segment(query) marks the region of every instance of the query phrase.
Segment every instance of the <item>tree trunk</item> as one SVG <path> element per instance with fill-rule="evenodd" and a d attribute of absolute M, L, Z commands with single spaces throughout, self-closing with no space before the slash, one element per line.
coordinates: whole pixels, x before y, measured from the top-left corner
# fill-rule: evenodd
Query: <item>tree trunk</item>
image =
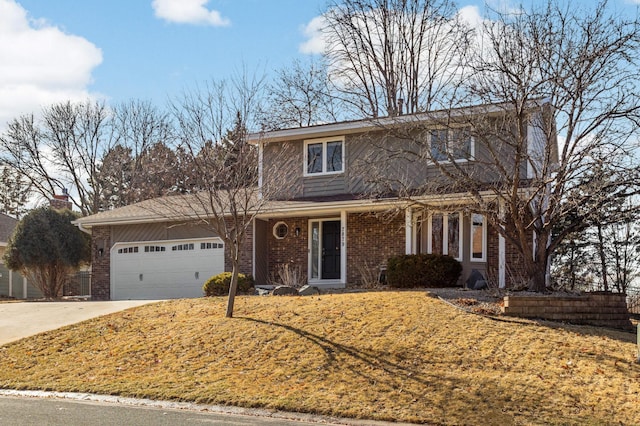
<path fill-rule="evenodd" d="M 235 298 L 237 291 L 238 283 L 239 265 L 238 256 L 234 255 L 232 262 L 232 276 L 229 291 L 227 308 L 225 316 L 227 318 L 233 318 L 233 313 Z"/>
<path fill-rule="evenodd" d="M 538 292 L 542 292 L 546 291 L 547 281 L 547 268 L 549 260 L 547 252 L 548 233 L 540 232 L 536 234 L 535 243 L 535 251 L 533 254 L 533 259 L 527 260 L 528 255 L 524 252 L 525 262 L 525 266 L 528 273 L 528 287 L 530 291 Z"/>

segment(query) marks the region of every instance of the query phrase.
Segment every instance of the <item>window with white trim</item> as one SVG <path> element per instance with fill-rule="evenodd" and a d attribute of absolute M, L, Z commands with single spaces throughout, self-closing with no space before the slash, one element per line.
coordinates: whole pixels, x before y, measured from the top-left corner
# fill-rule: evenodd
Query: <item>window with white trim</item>
<path fill-rule="evenodd" d="M 344 137 L 332 138 L 310 140 L 304 141 L 304 175 L 309 176 L 340 173 L 344 171 Z"/>
<path fill-rule="evenodd" d="M 430 214 L 428 224 L 428 253 L 448 255 L 458 260 L 462 259 L 462 222 L 460 213 L 434 213 Z"/>
<path fill-rule="evenodd" d="M 199 249 L 204 250 L 214 249 L 223 248 L 223 244 L 219 243 L 215 243 L 209 242 L 206 243 L 202 242 Z"/>
<path fill-rule="evenodd" d="M 471 216 L 471 230 L 470 235 L 471 257 L 471 261 L 486 261 L 486 242 L 487 238 L 486 235 L 487 229 L 485 215 L 474 213 Z"/>
<path fill-rule="evenodd" d="M 195 250 L 194 243 L 186 243 L 184 244 L 180 244 L 172 246 L 172 251 L 187 251 L 194 250 L 194 248 Z"/>
<path fill-rule="evenodd" d="M 273 228 L 273 234 L 276 239 L 283 239 L 287 236 L 288 232 L 288 225 L 284 222 L 280 221 L 275 224 Z"/>
<path fill-rule="evenodd" d="M 474 155 L 474 144 L 468 128 L 463 127 L 452 129 L 433 129 L 430 133 L 430 144 L 431 156 L 434 161 L 446 162 L 451 160 L 458 161 L 466 161 L 472 159 Z"/>
<path fill-rule="evenodd" d="M 138 246 L 130 246 L 132 247 L 127 247 L 118 249 L 118 253 L 120 254 L 137 253 L 138 253 Z"/>

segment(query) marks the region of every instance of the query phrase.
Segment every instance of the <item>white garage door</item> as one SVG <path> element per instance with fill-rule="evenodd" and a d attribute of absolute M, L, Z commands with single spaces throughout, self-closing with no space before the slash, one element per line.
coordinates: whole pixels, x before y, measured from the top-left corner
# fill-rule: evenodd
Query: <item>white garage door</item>
<path fill-rule="evenodd" d="M 216 238 L 203 239 L 151 241 L 135 243 L 115 243 L 111 251 L 111 300 L 190 298 L 203 296 L 202 286 L 208 278 L 224 271 L 224 246 L 221 239 Z"/>

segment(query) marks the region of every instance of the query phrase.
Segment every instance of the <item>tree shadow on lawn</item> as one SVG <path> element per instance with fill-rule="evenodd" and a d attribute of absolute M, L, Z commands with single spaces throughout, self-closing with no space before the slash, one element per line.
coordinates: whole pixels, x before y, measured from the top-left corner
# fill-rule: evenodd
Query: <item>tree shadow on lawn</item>
<path fill-rule="evenodd" d="M 393 360 L 400 355 L 385 351 L 365 350 L 333 341 L 319 335 L 285 324 L 246 317 L 238 317 L 238 319 L 284 329 L 310 341 L 321 348 L 325 356 L 324 368 L 338 372 L 342 368 L 346 367 L 354 374 L 364 379 L 380 393 L 397 391 L 409 394 L 414 402 L 421 401 L 428 395 L 430 400 L 439 400 L 440 404 L 433 404 L 429 408 L 444 419 L 450 416 L 463 415 L 465 411 L 481 412 L 491 420 L 486 424 L 512 424 L 514 416 L 527 416 L 528 409 L 544 402 L 542 389 L 527 396 L 527 407 L 519 407 L 518 397 L 510 402 L 503 398 L 496 402 L 496 395 L 510 395 L 510 389 L 503 386 L 499 381 L 486 381 L 481 384 L 482 392 L 465 392 L 472 384 L 466 380 L 456 379 L 451 373 L 446 377 L 428 373 Z M 442 364 L 442 360 L 430 360 L 416 367 L 428 364 Z M 413 382 L 414 386 L 404 386 L 405 381 Z M 456 365 L 451 365 L 446 368 L 452 372 Z M 381 370 L 387 374 L 374 374 Z M 339 356 L 348 357 L 340 361 Z"/>

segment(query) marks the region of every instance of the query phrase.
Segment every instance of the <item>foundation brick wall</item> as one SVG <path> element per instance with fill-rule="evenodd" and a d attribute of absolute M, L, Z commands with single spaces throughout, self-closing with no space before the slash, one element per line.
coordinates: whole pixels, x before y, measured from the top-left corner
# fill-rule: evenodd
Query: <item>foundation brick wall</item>
<path fill-rule="evenodd" d="M 626 301 L 626 295 L 618 293 L 587 293 L 579 296 L 505 296 L 502 311 L 505 315 L 528 318 L 537 318 L 555 321 L 563 321 L 576 324 L 583 324 L 626 329 L 630 330 L 634 328 L 630 321 Z"/>
<path fill-rule="evenodd" d="M 358 267 L 366 265 L 370 267 L 386 266 L 387 259 L 393 256 L 405 254 L 405 229 L 404 216 L 399 214 L 389 220 L 378 218 L 371 214 L 349 214 L 347 218 L 347 263 L 348 269 L 347 286 L 357 286 L 361 284 L 361 277 Z"/>
<path fill-rule="evenodd" d="M 91 258 L 92 264 L 91 293 L 91 300 L 110 300 L 110 260 L 111 238 L 111 229 L 109 226 L 93 227 L 92 230 Z"/>

